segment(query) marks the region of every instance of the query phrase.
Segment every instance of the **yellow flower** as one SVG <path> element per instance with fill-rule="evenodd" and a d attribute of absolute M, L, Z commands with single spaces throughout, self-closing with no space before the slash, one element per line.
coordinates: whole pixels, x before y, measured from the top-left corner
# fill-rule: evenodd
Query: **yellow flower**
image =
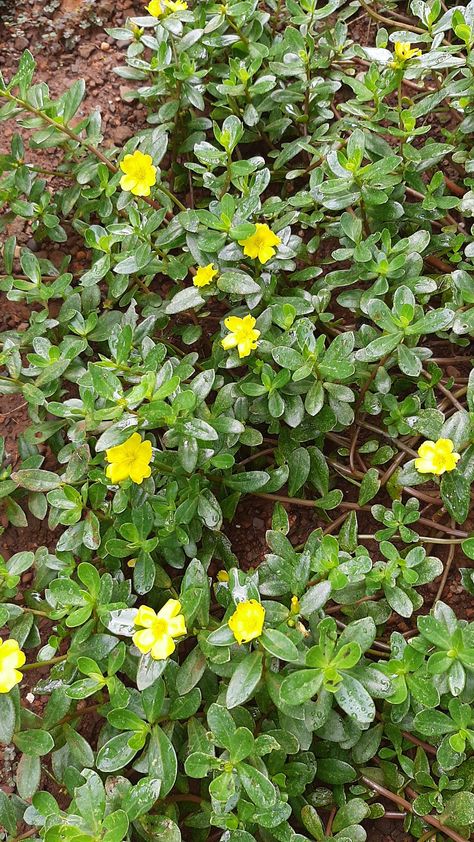
<path fill-rule="evenodd" d="M 232 316 L 227 317 L 224 321 L 225 327 L 231 332 L 221 340 L 222 347 L 227 350 L 237 346 L 239 357 L 242 358 L 248 356 L 252 350 L 256 349 L 258 343 L 257 341 L 260 334 L 260 330 L 253 328 L 257 321 L 249 314 L 243 318 Z"/>
<path fill-rule="evenodd" d="M 263 265 L 270 260 L 276 253 L 274 246 L 278 246 L 282 240 L 275 234 L 271 230 L 267 224 L 257 223 L 255 233 L 238 243 L 244 247 L 244 255 L 253 258 L 258 258 Z"/>
<path fill-rule="evenodd" d="M 18 667 L 22 667 L 26 660 L 26 656 L 15 639 L 7 639 L 0 644 L 0 693 L 7 693 L 17 684 L 22 680 L 23 674 L 18 671 Z"/>
<path fill-rule="evenodd" d="M 257 638 L 262 634 L 265 615 L 265 609 L 255 598 L 248 601 L 238 603 L 234 613 L 228 622 L 229 627 L 233 633 L 239 645 L 243 643 L 247 643 Z"/>
<path fill-rule="evenodd" d="M 394 53 L 397 60 L 397 64 L 403 63 L 408 60 L 422 54 L 421 50 L 416 48 L 412 48 L 410 42 L 395 42 L 394 47 Z"/>
<path fill-rule="evenodd" d="M 172 12 L 184 11 L 188 9 L 188 4 L 183 0 L 164 0 L 164 4 L 169 11 Z"/>
<path fill-rule="evenodd" d="M 194 286 L 198 287 L 202 287 L 207 285 L 211 283 L 216 275 L 218 274 L 218 270 L 215 269 L 213 262 L 204 267 L 199 266 L 195 275 L 193 281 Z"/>
<path fill-rule="evenodd" d="M 217 580 L 222 583 L 226 583 L 229 582 L 229 575 L 227 571 L 225 570 L 219 570 L 217 574 Z"/>
<path fill-rule="evenodd" d="M 157 613 L 150 607 L 142 605 L 139 609 L 134 621 L 135 625 L 144 627 L 133 635 L 132 641 L 142 654 L 151 653 L 151 657 L 156 660 L 163 660 L 169 657 L 175 650 L 174 638 L 187 634 L 184 616 L 180 613 L 182 604 L 176 599 L 169 599 L 166 603 Z"/>
<path fill-rule="evenodd" d="M 106 450 L 106 458 L 109 464 L 106 469 L 106 476 L 114 484 L 120 483 L 129 477 L 135 484 L 141 484 L 143 480 L 151 475 L 151 469 L 149 465 L 152 458 L 152 445 L 148 440 L 142 441 L 141 437 L 139 433 L 134 433 L 127 441 L 119 445 Z"/>
<path fill-rule="evenodd" d="M 135 568 L 137 562 L 137 558 L 133 558 L 127 561 L 127 566 L 132 569 Z"/>
<path fill-rule="evenodd" d="M 120 184 L 121 188 L 125 191 L 130 191 L 133 195 L 140 196 L 150 196 L 151 188 L 156 182 L 156 167 L 153 165 L 151 156 L 140 151 L 136 150 L 133 154 L 127 154 L 120 163 L 120 169 L 126 174 L 121 177 Z"/>
<path fill-rule="evenodd" d="M 439 476 L 454 469 L 457 463 L 460 458 L 460 454 L 454 452 L 454 445 L 451 439 L 439 439 L 435 442 L 431 441 L 425 441 L 418 450 L 419 458 L 415 459 L 415 467 L 418 472 L 423 474 L 427 473 L 431 473 Z"/>
<path fill-rule="evenodd" d="M 150 0 L 150 3 L 145 7 L 151 16 L 158 18 L 163 14 L 164 10 L 160 0 Z"/>

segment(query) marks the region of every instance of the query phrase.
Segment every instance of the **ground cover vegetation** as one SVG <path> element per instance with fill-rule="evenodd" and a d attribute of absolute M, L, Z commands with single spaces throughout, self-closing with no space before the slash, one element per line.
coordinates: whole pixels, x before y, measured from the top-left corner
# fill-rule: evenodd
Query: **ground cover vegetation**
<path fill-rule="evenodd" d="M 3 521 L 28 529 L 28 518 L 46 519 L 56 544 L 18 552 L 0 562 L 0 741 L 18 753 L 14 794 L 0 793 L 0 821 L 7 839 L 85 842 L 134 840 L 255 842 L 363 842 L 386 815 L 409 838 L 467 841 L 474 826 L 474 652 L 471 489 L 474 478 L 474 378 L 471 370 L 474 327 L 474 235 L 473 79 L 474 3 L 278 0 L 219 3 L 152 0 L 137 16 L 107 32 L 124 47 L 116 81 L 128 84 L 127 100 L 148 106 L 148 123 L 120 148 L 106 143 L 98 111 L 83 112 L 84 82 L 70 79 L 59 99 L 51 97 L 26 49 L 14 77 L 0 79 L 0 119 L 19 123 L 8 154 L 1 158 L 2 295 L 31 308 L 27 326 L 2 334 L 0 394 L 22 396 L 31 422 L 20 438 L 20 462 L 13 466 L 5 449 L 0 476 Z M 240 558 L 228 536 L 242 505 L 267 504 L 270 518 L 265 558 Z M 60 243 L 68 254 L 60 267 L 17 240 L 14 226 L 20 219 L 42 247 Z M 303 543 L 294 542 L 289 515 L 314 516 Z M 55 149 L 57 163 L 50 172 L 30 161 L 31 151 Z M 462 583 L 462 597 L 454 607 L 446 596 L 452 578 Z M 28 689 L 44 701 L 40 713 L 27 704 Z M 78 269 L 72 246 L 79 242 L 87 258 Z"/>

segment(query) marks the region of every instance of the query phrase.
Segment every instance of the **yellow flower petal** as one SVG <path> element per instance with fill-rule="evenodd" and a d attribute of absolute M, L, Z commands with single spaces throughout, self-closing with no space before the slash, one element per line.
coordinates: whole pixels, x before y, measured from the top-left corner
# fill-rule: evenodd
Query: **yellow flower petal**
<path fill-rule="evenodd" d="M 17 684 L 22 681 L 23 675 L 17 668 L 23 666 L 26 660 L 26 656 L 15 639 L 11 638 L 4 641 L 0 644 L 0 693 L 8 693 Z"/>
<path fill-rule="evenodd" d="M 145 7 L 149 14 L 155 17 L 160 17 L 163 13 L 163 11 L 160 0 L 150 0 L 150 3 Z"/>
<path fill-rule="evenodd" d="M 130 175 L 123 175 L 120 180 L 120 186 L 122 190 L 131 192 L 135 188 L 137 181 L 135 177 Z"/>
<path fill-rule="evenodd" d="M 151 655 L 154 660 L 163 660 L 170 656 L 174 651 L 176 647 L 173 638 L 169 635 L 165 635 L 161 638 L 157 639 L 151 650 Z"/>
<path fill-rule="evenodd" d="M 157 617 L 156 613 L 153 608 L 142 604 L 138 610 L 137 614 L 133 623 L 138 626 L 142 626 L 148 628 L 154 623 Z"/>
<path fill-rule="evenodd" d="M 244 320 L 242 318 L 234 316 L 230 316 L 224 319 L 224 325 L 228 330 L 233 332 L 239 330 Z"/>
<path fill-rule="evenodd" d="M 168 622 L 168 629 L 171 636 L 174 637 L 185 635 L 187 632 L 184 616 L 181 613 L 179 616 L 170 618 Z"/>
<path fill-rule="evenodd" d="M 229 334 L 221 340 L 221 344 L 224 349 L 225 350 L 229 350 L 236 346 L 237 344 L 237 340 L 234 334 Z"/>
<path fill-rule="evenodd" d="M 438 439 L 435 446 L 438 453 L 445 455 L 451 454 L 454 449 L 454 445 L 451 439 Z"/>
<path fill-rule="evenodd" d="M 152 629 L 150 628 L 145 628 L 138 631 L 133 635 L 132 639 L 135 646 L 144 654 L 150 652 L 155 643 L 156 637 Z"/>
<path fill-rule="evenodd" d="M 129 470 L 127 462 L 122 462 L 118 463 L 114 463 L 107 466 L 105 474 L 108 479 L 115 485 L 125 480 L 129 477 Z"/>
<path fill-rule="evenodd" d="M 130 479 L 136 484 L 140 485 L 144 479 L 148 478 L 151 474 L 151 470 L 150 466 L 142 461 L 137 460 L 134 464 L 130 467 L 129 472 Z"/>
<path fill-rule="evenodd" d="M 423 458 L 431 458 L 435 451 L 435 443 L 430 440 L 426 441 L 419 447 L 418 452 L 419 456 Z"/>
<path fill-rule="evenodd" d="M 181 610 L 181 604 L 179 600 L 173 599 L 169 599 L 165 604 L 159 611 L 157 617 L 168 620 L 178 616 Z"/>

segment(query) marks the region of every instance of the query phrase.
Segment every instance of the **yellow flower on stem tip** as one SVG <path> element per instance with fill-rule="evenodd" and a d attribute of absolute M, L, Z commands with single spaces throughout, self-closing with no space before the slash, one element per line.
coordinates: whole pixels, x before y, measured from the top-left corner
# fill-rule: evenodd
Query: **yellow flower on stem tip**
<path fill-rule="evenodd" d="M 421 50 L 417 48 L 412 48 L 410 42 L 395 42 L 394 47 L 394 53 L 398 63 L 403 63 L 408 60 L 412 58 L 416 57 L 422 54 Z"/>
<path fill-rule="evenodd" d="M 124 173 L 120 181 L 120 186 L 124 191 L 128 191 L 137 196 L 146 196 L 150 195 L 151 187 L 156 184 L 156 167 L 153 165 L 151 156 L 140 151 L 136 150 L 133 154 L 127 154 L 120 163 L 120 168 Z"/>
<path fill-rule="evenodd" d="M 217 574 L 217 580 L 222 583 L 228 583 L 230 578 L 228 572 L 225 570 L 219 570 Z"/>
<path fill-rule="evenodd" d="M 24 653 L 20 648 L 18 642 L 14 639 L 7 639 L 0 644 L 0 693 L 7 693 L 17 684 L 22 680 L 23 674 L 17 669 L 25 664 L 26 658 Z"/>
<path fill-rule="evenodd" d="M 212 263 L 204 267 L 199 266 L 196 273 L 193 278 L 193 282 L 194 286 L 199 287 L 203 287 L 211 283 L 216 275 L 218 274 L 218 270 L 214 268 L 214 264 Z"/>
<path fill-rule="evenodd" d="M 244 255 L 254 259 L 258 258 L 263 265 L 270 260 L 276 253 L 274 246 L 278 246 L 282 240 L 272 231 L 266 223 L 257 223 L 255 226 L 256 230 L 255 233 L 243 240 L 239 241 L 239 244 L 244 247 Z"/>
<path fill-rule="evenodd" d="M 238 603 L 234 613 L 228 621 L 228 625 L 239 645 L 250 642 L 252 640 L 257 638 L 262 634 L 265 615 L 265 609 L 255 598 L 247 601 Z"/>
<path fill-rule="evenodd" d="M 454 469 L 457 463 L 460 458 L 460 454 L 454 452 L 454 445 L 451 439 L 439 439 L 435 442 L 431 441 L 425 441 L 418 450 L 419 458 L 415 459 L 415 467 L 418 472 L 423 474 L 430 473 L 439 476 Z"/>
<path fill-rule="evenodd" d="M 249 314 L 243 318 L 232 316 L 227 317 L 224 321 L 225 327 L 231 332 L 221 340 L 222 347 L 226 350 L 237 347 L 240 359 L 248 356 L 252 350 L 255 350 L 258 344 L 257 340 L 260 335 L 260 331 L 254 328 L 256 320 Z"/>
<path fill-rule="evenodd" d="M 106 469 L 106 476 L 114 484 L 119 483 L 129 478 L 136 484 L 141 484 L 143 480 L 151 475 L 151 469 L 149 465 L 152 458 L 152 445 L 148 440 L 142 441 L 141 437 L 139 433 L 134 433 L 129 439 L 122 444 L 106 450 L 106 458 L 109 464 Z"/>
<path fill-rule="evenodd" d="M 152 608 L 145 605 L 140 607 L 134 621 L 135 625 L 144 627 L 134 634 L 132 640 L 141 653 L 148 654 L 155 660 L 163 660 L 169 657 L 174 651 L 176 647 L 174 639 L 187 633 L 184 617 L 181 613 L 181 603 L 175 599 L 169 599 L 157 614 Z"/>

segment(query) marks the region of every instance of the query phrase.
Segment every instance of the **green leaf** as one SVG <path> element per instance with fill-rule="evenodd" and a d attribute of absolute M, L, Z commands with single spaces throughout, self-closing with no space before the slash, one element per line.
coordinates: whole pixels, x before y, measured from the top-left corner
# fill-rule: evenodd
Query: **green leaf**
<path fill-rule="evenodd" d="M 31 754 L 23 754 L 18 764 L 16 774 L 16 783 L 19 796 L 24 799 L 30 799 L 37 790 L 40 784 L 41 774 L 41 762 L 39 756 Z"/>
<path fill-rule="evenodd" d="M 449 309 L 445 308 L 443 309 L 433 310 L 415 322 L 406 329 L 406 333 L 409 335 L 420 334 L 426 334 L 443 330 L 451 324 L 455 313 Z"/>
<path fill-rule="evenodd" d="M 200 680 L 206 668 L 206 657 L 197 645 L 190 653 L 181 665 L 176 676 L 176 688 L 179 693 L 183 695 L 191 690 Z"/>
<path fill-rule="evenodd" d="M 270 477 L 268 473 L 264 471 L 248 471 L 248 472 L 236 474 L 233 476 L 225 479 L 225 483 L 228 487 L 240 492 L 241 493 L 250 493 L 256 491 L 264 486 L 269 481 Z"/>
<path fill-rule="evenodd" d="M 224 706 L 212 702 L 209 708 L 207 715 L 208 724 L 217 743 L 229 750 L 232 744 L 232 739 L 236 729 L 236 726 L 232 716 Z"/>
<path fill-rule="evenodd" d="M 96 761 L 96 765 L 99 770 L 108 773 L 117 771 L 125 767 L 133 758 L 137 752 L 137 748 L 132 748 L 128 745 L 129 733 L 125 732 L 113 737 L 101 747 L 97 755 Z"/>
<path fill-rule="evenodd" d="M 311 614 L 323 607 L 331 595 L 332 587 L 330 581 L 322 581 L 310 587 L 301 598 L 300 603 L 300 613 L 305 617 L 309 618 Z"/>
<path fill-rule="evenodd" d="M 247 295 L 261 292 L 260 286 L 247 274 L 240 271 L 225 271 L 217 280 L 217 287 L 222 291 L 233 294 Z"/>
<path fill-rule="evenodd" d="M 226 701 L 228 708 L 236 707 L 251 698 L 262 676 L 263 664 L 263 656 L 261 652 L 255 651 L 245 657 L 237 667 L 234 672 L 227 688 Z"/>
<path fill-rule="evenodd" d="M 98 774 L 92 771 L 88 771 L 86 783 L 75 790 L 75 799 L 80 813 L 87 823 L 89 827 L 98 833 L 105 813 L 105 792 L 103 784 Z"/>
<path fill-rule="evenodd" d="M 380 481 L 377 468 L 370 468 L 365 474 L 362 480 L 360 488 L 358 502 L 360 506 L 364 505 L 372 499 L 377 493 L 380 487 Z"/>
<path fill-rule="evenodd" d="M 122 808 L 128 816 L 129 821 L 134 821 L 140 816 L 149 812 L 159 797 L 161 785 L 160 779 L 148 778 L 142 778 L 136 785 L 129 790 L 121 803 Z"/>
<path fill-rule="evenodd" d="M 160 797 L 165 797 L 173 787 L 176 779 L 178 765 L 175 750 L 169 738 L 159 725 L 155 725 L 152 730 L 150 742 L 147 756 L 148 764 L 148 773 L 161 781 L 161 790 Z"/>
<path fill-rule="evenodd" d="M 441 480 L 440 489 L 441 497 L 446 508 L 449 513 L 458 523 L 462 524 L 468 517 L 470 506 L 470 496 L 471 490 L 469 481 L 457 470 L 453 470 L 444 474 Z"/>
<path fill-rule="evenodd" d="M 7 796 L 3 789 L 0 789 L 0 823 L 7 831 L 11 836 L 15 836 L 17 825 L 17 819 L 15 809 L 12 802 L 11 796 Z"/>
<path fill-rule="evenodd" d="M 32 80 L 36 64 L 35 60 L 30 52 L 27 48 L 22 54 L 20 58 L 17 71 L 11 80 L 8 87 L 12 89 L 18 86 L 21 98 L 25 98 Z"/>
<path fill-rule="evenodd" d="M 26 754 L 37 757 L 42 756 L 50 752 L 54 745 L 54 739 L 48 732 L 41 730 L 30 730 L 17 733 L 14 740 L 17 747 Z"/>
<path fill-rule="evenodd" d="M 167 314 L 172 315 L 189 309 L 193 309 L 205 303 L 204 300 L 196 287 L 192 286 L 184 289 L 175 294 L 171 301 L 167 304 L 166 309 Z"/>
<path fill-rule="evenodd" d="M 41 281 L 41 270 L 39 262 L 36 256 L 32 252 L 24 250 L 20 257 L 20 263 L 23 271 L 34 284 L 39 284 Z"/>
<path fill-rule="evenodd" d="M 233 763 L 239 762 L 255 752 L 255 741 L 250 729 L 243 727 L 239 727 L 232 736 L 230 746 L 230 757 Z"/>
<path fill-rule="evenodd" d="M 457 730 L 456 726 L 448 715 L 439 710 L 430 709 L 422 711 L 415 715 L 414 724 L 415 729 L 422 734 L 432 737 L 452 733 Z"/>
<path fill-rule="evenodd" d="M 440 818 L 448 827 L 455 828 L 464 828 L 474 825 L 474 793 L 466 791 L 461 791 L 456 793 L 446 800 L 444 806 L 444 812 Z"/>
<path fill-rule="evenodd" d="M 370 723 L 375 717 L 375 705 L 370 695 L 359 681 L 349 674 L 345 673 L 342 681 L 339 685 L 335 693 L 335 698 L 340 707 L 353 719 L 360 723 Z"/>
<path fill-rule="evenodd" d="M 63 727 L 66 740 L 73 758 L 82 768 L 91 768 L 94 764 L 94 753 L 88 741 L 79 733 L 66 723 Z"/>
<path fill-rule="evenodd" d="M 155 840 L 160 840 L 160 842 L 181 842 L 182 838 L 178 825 L 169 817 L 165 815 L 158 815 L 149 813 L 138 823 L 142 826 L 147 838 Z"/>
<path fill-rule="evenodd" d="M 340 785 L 353 782 L 357 778 L 357 774 L 354 768 L 348 763 L 336 758 L 320 758 L 318 761 L 318 779 L 324 783 L 332 785 Z"/>
<path fill-rule="evenodd" d="M 276 629 L 269 628 L 264 630 L 259 640 L 263 647 L 274 656 L 282 660 L 292 662 L 299 660 L 299 654 L 295 645 L 286 634 Z"/>
<path fill-rule="evenodd" d="M 292 673 L 283 680 L 280 689 L 280 697 L 283 703 L 287 705 L 299 705 L 309 700 L 318 692 L 322 685 L 323 679 L 323 675 L 322 671 L 315 669 L 304 669 Z"/>
<path fill-rule="evenodd" d="M 12 740 L 15 728 L 16 716 L 14 701 L 10 694 L 0 694 L 0 743 L 7 745 L 12 742 Z"/>
<path fill-rule="evenodd" d="M 269 809 L 274 806 L 277 800 L 277 792 L 272 782 L 254 767 L 242 762 L 238 767 L 238 773 L 243 786 L 248 796 L 255 805 L 262 809 Z"/>
<path fill-rule="evenodd" d="M 140 656 L 137 674 L 137 687 L 140 691 L 145 689 L 154 684 L 154 683 L 163 673 L 167 664 L 167 660 L 155 660 L 149 654 Z"/>
<path fill-rule="evenodd" d="M 34 492 L 44 492 L 60 487 L 62 483 L 59 477 L 54 472 L 38 469 L 21 469 L 11 474 L 12 480 L 16 482 L 18 486 Z"/>
<path fill-rule="evenodd" d="M 370 807 L 366 802 L 359 798 L 352 798 L 338 810 L 333 822 L 333 830 L 335 834 L 352 825 L 356 825 L 362 822 L 370 813 Z"/>
<path fill-rule="evenodd" d="M 290 453 L 288 457 L 289 476 L 288 483 L 288 492 L 289 496 L 294 496 L 304 485 L 308 478 L 310 470 L 310 456 L 306 448 L 300 447 Z"/>

